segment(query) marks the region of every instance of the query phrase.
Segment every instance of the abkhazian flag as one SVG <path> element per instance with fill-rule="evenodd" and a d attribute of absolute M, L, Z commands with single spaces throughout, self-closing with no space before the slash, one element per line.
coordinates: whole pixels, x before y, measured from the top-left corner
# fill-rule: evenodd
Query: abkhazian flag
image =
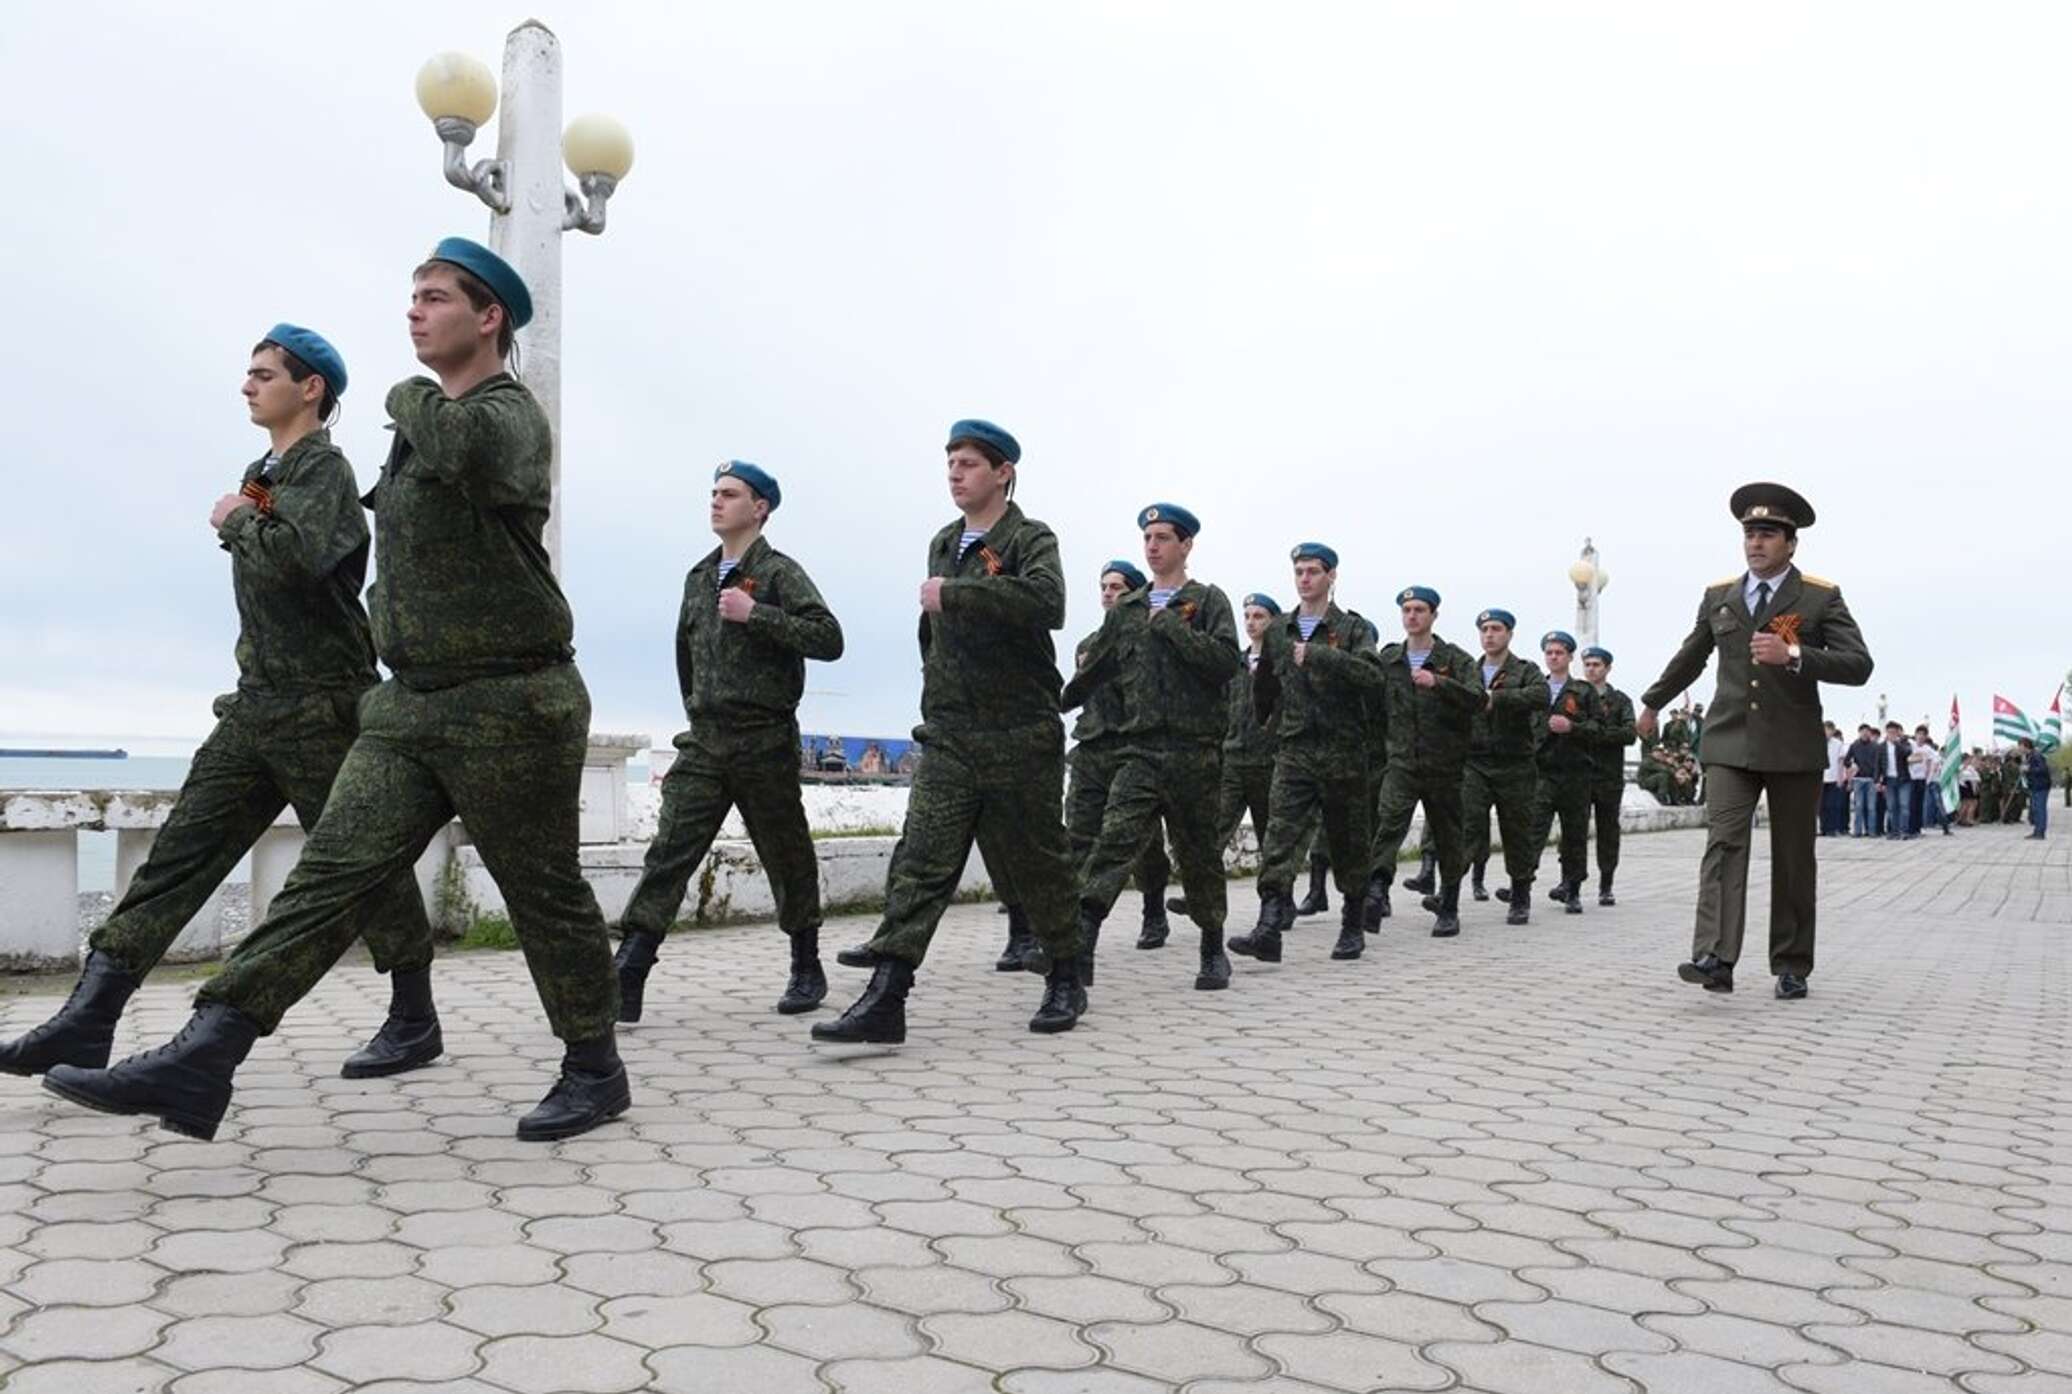
<path fill-rule="evenodd" d="M 2022 710 L 2000 695 L 1995 694 L 1993 701 L 1993 735 L 1995 740 L 2014 744 L 2024 738 L 2035 740 L 2038 734 L 2035 726 Z"/>
<path fill-rule="evenodd" d="M 2062 739 L 2062 723 L 2061 704 L 2064 690 L 2062 685 L 2054 697 L 2037 739 L 2037 746 L 2040 751 L 2047 754 L 2057 749 Z"/>
<path fill-rule="evenodd" d="M 1953 693 L 1947 736 L 1941 749 L 1942 767 L 1939 782 L 1944 810 L 1955 810 L 1959 801 L 1959 779 L 1962 767 L 1963 757 L 1958 699 Z"/>

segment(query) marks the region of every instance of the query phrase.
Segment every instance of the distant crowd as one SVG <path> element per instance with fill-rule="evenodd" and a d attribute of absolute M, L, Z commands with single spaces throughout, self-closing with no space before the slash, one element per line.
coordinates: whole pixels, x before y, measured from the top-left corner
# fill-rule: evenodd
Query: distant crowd
<path fill-rule="evenodd" d="M 1976 747 L 1964 755 L 1955 780 L 1955 808 L 1945 799 L 1946 758 L 1923 723 L 1909 737 L 1901 723 L 1889 721 L 1882 732 L 1868 722 L 1859 726 L 1855 740 L 1847 741 L 1835 723 L 1827 722 L 1828 766 L 1825 772 L 1820 835 L 1911 839 L 1931 829 L 1950 836 L 1952 829 L 1985 823 L 2027 824 L 2039 840 L 2047 833 L 2049 795 L 2056 779 L 2045 756 L 2027 738 L 2010 750 L 1991 752 Z"/>
<path fill-rule="evenodd" d="M 1705 718 L 1703 705 L 1695 703 L 1669 713 L 1663 723 L 1658 737 L 1642 739 L 1639 764 L 1633 782 L 1665 806 L 1691 806 L 1705 803 L 1703 773 L 1699 759 Z"/>

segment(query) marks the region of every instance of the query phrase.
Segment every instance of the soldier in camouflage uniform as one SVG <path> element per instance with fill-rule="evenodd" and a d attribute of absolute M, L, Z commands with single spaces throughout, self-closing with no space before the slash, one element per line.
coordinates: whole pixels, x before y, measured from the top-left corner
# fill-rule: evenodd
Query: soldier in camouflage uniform
<path fill-rule="evenodd" d="M 1611 685 L 1608 677 L 1614 659 L 1609 650 L 1595 646 L 1582 650 L 1584 674 L 1599 696 L 1602 724 L 1593 751 L 1595 774 L 1592 782 L 1591 805 L 1596 827 L 1600 906 L 1616 906 L 1613 883 L 1620 856 L 1621 834 L 1620 817 L 1625 785 L 1625 749 L 1636 740 L 1636 711 L 1631 698 Z"/>
<path fill-rule="evenodd" d="M 1363 954 L 1359 893 L 1365 883 L 1373 804 L 1367 753 L 1369 698 L 1379 688 L 1374 628 L 1363 618 L 1332 603 L 1339 556 L 1326 544 L 1305 541 L 1291 552 L 1299 607 L 1266 627 L 1251 682 L 1257 718 L 1275 733 L 1277 748 L 1270 796 L 1271 818 L 1263 838 L 1259 876 L 1260 918 L 1252 932 L 1229 940 L 1229 951 L 1269 963 L 1282 959 L 1282 934 L 1295 925 L 1293 884 L 1319 816 L 1343 902 L 1341 931 L 1331 957 L 1347 961 Z"/>
<path fill-rule="evenodd" d="M 1576 640 L 1565 631 L 1551 631 L 1542 638 L 1542 652 L 1547 664 L 1549 701 L 1543 720 L 1545 734 L 1538 753 L 1539 791 L 1532 850 L 1535 867 L 1559 817 L 1561 827 L 1560 854 L 1561 879 L 1548 898 L 1563 902 L 1567 914 L 1582 914 L 1581 887 L 1587 876 L 1587 828 L 1593 787 L 1597 776 L 1596 750 L 1603 728 L 1596 689 L 1570 670 Z"/>
<path fill-rule="evenodd" d="M 1227 718 L 1226 692 L 1240 670 L 1233 610 L 1221 589 L 1188 578 L 1186 567 L 1200 523 L 1188 509 L 1159 502 L 1137 515 L 1152 581 L 1113 602 L 1098 633 L 1079 651 L 1078 670 L 1060 698 L 1066 709 L 1111 690 L 1121 697 L 1120 754 L 1097 839 L 1081 870 L 1079 932 L 1085 946 L 1083 980 L 1091 985 L 1099 931 L 1134 863 L 1159 837 L 1161 821 L 1172 830 L 1182 887 L 1201 936 L 1197 990 L 1227 989 L 1231 971 L 1223 940 L 1226 887 L 1221 845 L 1215 840 L 1221 741 Z"/>
<path fill-rule="evenodd" d="M 1228 849 L 1248 815 L 1254 831 L 1255 851 L 1263 850 L 1266 829 L 1269 825 L 1271 780 L 1277 740 L 1271 723 L 1262 724 L 1252 704 L 1252 672 L 1260 658 L 1265 628 L 1282 613 L 1276 601 L 1265 593 L 1245 595 L 1240 613 L 1249 646 L 1241 654 L 1246 668 L 1231 680 L 1226 690 L 1228 707 L 1222 753 L 1217 822 L 1218 847 Z M 1184 897 L 1168 899 L 1168 910 L 1185 916 L 1190 912 Z"/>
<path fill-rule="evenodd" d="M 578 864 L 578 809 L 591 703 L 573 659 L 572 620 L 542 541 L 550 510 L 551 429 L 536 399 L 504 369 L 514 328 L 530 318 L 530 295 L 515 271 L 484 247 L 449 237 L 415 273 L 409 323 L 418 358 L 440 378 L 412 377 L 389 390 L 386 405 L 395 427 L 389 456 L 371 495 L 380 568 L 369 598 L 375 648 L 394 676 L 361 699 L 359 732 L 306 849 L 264 919 L 199 994 L 196 1015 L 169 1044 L 99 1072 L 58 1066 L 44 1080 L 55 1093 L 107 1112 L 153 1114 L 176 1132 L 210 1138 L 227 1108 L 235 1067 L 348 948 L 361 921 L 359 904 L 413 864 L 434 835 L 458 815 L 503 894 L 550 1024 L 567 1047 L 559 1078 L 543 1102 L 518 1125 L 520 1139 L 545 1140 L 582 1133 L 627 1110 L 631 1095 L 613 1040 L 616 989 L 606 925 Z"/>
<path fill-rule="evenodd" d="M 621 919 L 622 939 L 617 958 L 621 1023 L 641 1020 L 647 975 L 682 904 L 691 877 L 704 860 L 727 814 L 737 807 L 772 888 L 780 927 L 790 939 L 790 977 L 775 1009 L 784 1015 L 810 1011 L 824 999 L 828 987 L 817 949 L 821 915 L 818 859 L 800 794 L 798 707 L 804 688 L 806 659 L 833 662 L 843 653 L 843 631 L 802 566 L 770 545 L 762 532 L 782 496 L 777 480 L 749 461 L 726 461 L 715 470 L 710 513 L 720 544 L 687 573 L 674 642 L 679 685 L 690 728 L 674 739 L 679 754 L 663 780 L 657 833 L 647 852 L 642 874 Z"/>
<path fill-rule="evenodd" d="M 347 382 L 344 364 L 330 344 L 311 331 L 282 323 L 254 347 L 244 389 L 253 422 L 270 432 L 270 452 L 246 470 L 239 490 L 218 500 L 210 521 L 222 549 L 230 554 L 232 586 L 239 614 L 237 691 L 216 700 L 217 724 L 198 751 L 170 815 L 113 914 L 94 932 L 78 986 L 58 1014 L 17 1040 L 0 1044 L 0 1072 L 35 1076 L 60 1063 L 97 1070 L 107 1065 L 116 1025 L 126 1001 L 262 833 L 291 805 L 305 831 L 314 828 L 356 729 L 356 700 L 378 680 L 366 614 L 359 597 L 370 544 L 351 466 L 323 428 Z M 364 902 L 357 925 L 393 990 L 389 1021 L 342 1069 L 348 1079 L 391 1074 L 430 1063 L 443 1049 L 430 989 L 432 939 L 414 874 L 405 867 Z"/>
<path fill-rule="evenodd" d="M 1086 693 L 1073 733 L 1075 742 L 1068 757 L 1067 826 L 1074 864 L 1083 877 L 1101 831 L 1111 787 L 1126 758 L 1124 689 L 1109 683 Z M 1170 879 L 1171 867 L 1162 836 L 1152 835 L 1134 867 L 1143 902 L 1139 949 L 1162 948 L 1170 932 L 1163 892 Z M 1100 577 L 1102 611 L 1109 613 L 1123 596 L 1146 587 L 1142 571 L 1126 561 L 1116 560 L 1104 565 Z M 1076 661 L 1082 668 L 1099 634 L 1098 630 L 1081 641 L 1076 650 Z M 1032 935 L 1022 946 L 1024 952 L 1034 944 Z"/>
<path fill-rule="evenodd" d="M 1516 619 L 1507 609 L 1486 609 L 1477 618 L 1483 656 L 1476 673 L 1485 694 L 1484 706 L 1474 713 L 1462 787 L 1466 854 L 1471 864 L 1475 899 L 1483 900 L 1483 869 L 1491 853 L 1490 813 L 1495 810 L 1509 886 L 1497 892 L 1509 905 L 1507 924 L 1529 923 L 1530 890 L 1536 853 L 1533 837 L 1537 775 L 1534 763 L 1536 724 L 1548 701 L 1546 681 L 1539 668 L 1510 650 Z"/>
<path fill-rule="evenodd" d="M 1379 655 L 1388 732 L 1388 763 L 1377 816 L 1366 917 L 1374 925 L 1389 912 L 1389 889 L 1412 815 L 1420 801 L 1432 828 L 1441 880 L 1438 895 L 1426 895 L 1423 906 L 1435 914 L 1434 937 L 1449 937 L 1459 932 L 1458 902 L 1466 864 L 1461 822 L 1462 781 L 1475 712 L 1488 707 L 1475 658 L 1431 632 L 1441 598 L 1432 588 L 1413 585 L 1398 594 L 1406 640 L 1383 647 Z"/>
<path fill-rule="evenodd" d="M 963 515 L 934 536 L 920 593 L 919 637 L 923 664 L 922 721 L 914 736 L 924 749 L 909 796 L 905 827 L 887 879 L 887 904 L 871 945 L 872 983 L 839 1020 L 814 1025 L 814 1040 L 895 1044 L 905 1039 L 905 1000 L 941 917 L 952 899 L 975 841 L 982 840 L 1027 911 L 1047 964 L 1045 996 L 1029 1027 L 1038 1033 L 1070 1030 L 1087 1007 L 1075 919 L 1076 879 L 1062 813 L 1064 734 L 1058 706 L 1061 685 L 1051 635 L 1065 620 L 1065 591 L 1055 534 L 1011 502 L 1021 449 L 1010 433 L 987 421 L 955 422 L 946 448 L 950 494 Z"/>

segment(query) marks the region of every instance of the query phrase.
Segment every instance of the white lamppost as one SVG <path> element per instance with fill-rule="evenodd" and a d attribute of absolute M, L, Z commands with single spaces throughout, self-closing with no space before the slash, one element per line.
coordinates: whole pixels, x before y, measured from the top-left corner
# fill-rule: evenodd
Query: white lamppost
<path fill-rule="evenodd" d="M 1576 590 L 1575 632 L 1579 645 L 1588 647 L 1599 644 L 1599 596 L 1609 583 L 1609 570 L 1598 561 L 1598 554 L 1591 540 L 1586 537 L 1580 558 L 1569 567 L 1568 575 Z"/>
<path fill-rule="evenodd" d="M 417 100 L 443 142 L 445 178 L 455 186 L 476 194 L 491 210 L 488 246 L 516 268 L 530 290 L 535 314 L 518 336 L 519 374 L 541 404 L 553 429 L 552 507 L 544 538 L 555 573 L 560 574 L 561 431 L 560 427 L 561 237 L 566 229 L 601 234 L 606 224 L 606 204 L 633 163 L 633 143 L 625 128 L 607 115 L 580 115 L 562 132 L 561 63 L 558 39 L 538 20 L 529 20 L 509 33 L 505 49 L 497 155 L 470 165 L 466 153 L 479 128 L 498 107 L 498 84 L 486 65 L 465 54 L 442 53 L 427 61 L 416 77 Z M 581 191 L 566 189 L 560 170 L 564 158 Z"/>

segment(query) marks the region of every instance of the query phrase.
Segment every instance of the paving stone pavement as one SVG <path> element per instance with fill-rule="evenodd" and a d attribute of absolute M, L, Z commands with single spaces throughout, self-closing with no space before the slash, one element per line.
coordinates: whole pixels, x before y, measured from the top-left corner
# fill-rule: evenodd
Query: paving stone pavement
<path fill-rule="evenodd" d="M 1305 920 L 1277 969 L 1241 962 L 1233 991 L 1198 995 L 1184 929 L 1162 953 L 1132 951 L 1133 893 L 1114 922 L 1091 1017 L 1066 1036 L 1028 1034 L 1038 980 L 991 971 L 1004 923 L 987 905 L 954 910 L 910 1004 L 910 1042 L 890 1052 L 808 1047 L 807 1019 L 774 1016 L 786 948 L 769 925 L 706 931 L 673 939 L 648 990 L 648 1021 L 623 1033 L 636 1107 L 621 1123 L 554 1147 L 519 1144 L 510 1133 L 558 1058 L 516 954 L 454 955 L 437 973 L 450 1055 L 439 1066 L 389 1081 L 342 1081 L 336 1066 L 383 1014 L 382 982 L 362 961 L 345 964 L 251 1057 L 222 1136 L 206 1144 L 66 1106 L 29 1081 L 0 1077 L 0 1383 L 10 1394 L 574 1391 L 1213 1394 L 1394 1390 L 2045 1394 L 2072 1390 L 2071 846 L 1983 828 L 1945 840 L 1824 843 L 1822 961 L 1807 1002 L 1777 1003 L 1755 957 L 1730 998 L 1680 985 L 1700 834 L 1629 837 L 1617 908 L 1505 929 L 1496 903 L 1469 906 L 1459 940 L 1430 940 L 1423 914 L 1392 919 L 1361 962 L 1330 963 L 1328 921 Z M 183 1021 L 191 985 L 164 983 L 139 995 L 118 1050 L 161 1041 Z M 19 1032 L 55 1005 L 31 996 L 0 1008 L 0 1031 Z M 829 951 L 868 930 L 852 919 L 828 927 Z M 836 969 L 842 1001 L 863 979 Z"/>

